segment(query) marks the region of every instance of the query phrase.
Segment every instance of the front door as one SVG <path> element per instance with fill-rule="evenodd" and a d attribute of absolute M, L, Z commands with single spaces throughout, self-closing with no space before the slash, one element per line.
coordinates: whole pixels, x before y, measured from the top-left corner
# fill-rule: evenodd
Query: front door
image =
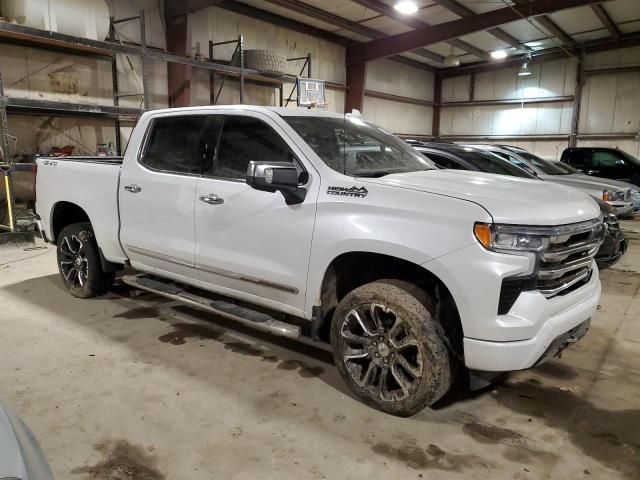
<path fill-rule="evenodd" d="M 121 221 L 121 242 L 134 268 L 180 279 L 194 276 L 194 251 L 195 247 L 194 218 L 195 193 L 198 179 L 205 167 L 200 138 L 206 120 L 205 116 L 184 115 L 180 116 L 160 116 L 152 120 L 139 158 L 131 158 L 124 162 L 119 189 L 119 201 Z"/>
<path fill-rule="evenodd" d="M 261 114 L 248 112 L 235 112 L 225 115 L 211 175 L 202 177 L 198 183 L 195 202 L 196 264 L 203 287 L 270 307 L 300 315 L 304 308 L 306 282 L 318 191 L 318 178 L 308 174 L 306 199 L 301 203 L 288 205 L 282 194 L 254 190 L 244 182 L 249 161 L 294 162 L 301 171 L 312 172 L 299 161 L 301 154 L 290 140 L 286 140 L 286 133 L 271 119 Z"/>
<path fill-rule="evenodd" d="M 613 150 L 599 150 L 595 149 L 592 154 L 591 161 L 590 174 L 601 177 L 619 180 L 630 181 L 633 174 L 633 166 L 619 151 Z"/>

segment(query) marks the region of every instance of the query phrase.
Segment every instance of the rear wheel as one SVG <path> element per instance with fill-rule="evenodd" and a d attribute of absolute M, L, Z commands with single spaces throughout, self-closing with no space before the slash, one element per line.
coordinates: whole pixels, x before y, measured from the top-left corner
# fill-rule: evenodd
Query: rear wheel
<path fill-rule="evenodd" d="M 413 415 L 441 398 L 452 385 L 454 362 L 436 328 L 434 302 L 426 293 L 408 282 L 392 280 L 380 280 L 355 289 L 340 302 L 333 316 L 331 338 L 334 360 L 341 375 L 355 393 L 366 403 L 387 413 L 404 417 Z"/>
<path fill-rule="evenodd" d="M 59 234 L 57 244 L 57 256 L 59 271 L 66 286 L 73 295 L 80 298 L 88 298 L 101 295 L 107 292 L 113 283 L 115 276 L 115 272 L 107 273 L 103 271 L 98 247 L 90 223 L 77 223 L 66 226 Z"/>

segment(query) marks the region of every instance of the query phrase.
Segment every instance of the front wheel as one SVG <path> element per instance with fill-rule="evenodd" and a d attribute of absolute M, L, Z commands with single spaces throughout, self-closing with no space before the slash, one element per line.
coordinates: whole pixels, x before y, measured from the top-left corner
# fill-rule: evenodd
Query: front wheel
<path fill-rule="evenodd" d="M 334 360 L 341 375 L 353 391 L 366 403 L 389 414 L 405 417 L 413 415 L 441 398 L 449 389 L 452 383 L 454 363 L 436 327 L 434 302 L 427 294 L 410 283 L 393 280 L 380 280 L 360 287 L 352 291 L 339 303 L 332 320 L 331 339 Z"/>
<path fill-rule="evenodd" d="M 76 223 L 64 227 L 58 236 L 57 247 L 57 258 L 59 271 L 66 286 L 72 295 L 81 298 L 88 298 L 101 295 L 107 292 L 113 283 L 115 276 L 115 272 L 107 273 L 103 271 L 98 247 L 90 223 Z"/>

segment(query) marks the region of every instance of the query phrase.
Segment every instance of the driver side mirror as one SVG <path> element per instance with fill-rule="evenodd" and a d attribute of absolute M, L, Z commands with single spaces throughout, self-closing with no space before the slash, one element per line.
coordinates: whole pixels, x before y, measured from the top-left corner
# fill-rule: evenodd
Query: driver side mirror
<path fill-rule="evenodd" d="M 306 195 L 306 189 L 299 186 L 300 176 L 294 164 L 285 162 L 263 162 L 251 161 L 248 166 L 246 177 L 246 183 L 255 190 L 270 192 L 280 191 L 285 198 L 287 204 L 297 203 L 301 203 L 304 199 Z"/>

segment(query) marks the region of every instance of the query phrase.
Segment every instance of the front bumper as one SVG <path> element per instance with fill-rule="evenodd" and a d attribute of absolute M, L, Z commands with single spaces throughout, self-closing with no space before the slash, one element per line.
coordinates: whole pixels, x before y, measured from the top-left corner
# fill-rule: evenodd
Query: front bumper
<path fill-rule="evenodd" d="M 634 215 L 635 206 L 634 202 L 620 202 L 614 201 L 612 202 L 607 202 L 610 206 L 614 208 L 615 212 L 618 217 L 629 217 Z"/>
<path fill-rule="evenodd" d="M 626 251 L 628 245 L 628 241 L 622 232 L 617 231 L 615 235 L 610 233 L 604 236 L 604 240 L 595 258 L 595 260 L 600 270 L 611 267 L 619 261 Z"/>
<path fill-rule="evenodd" d="M 577 288 L 548 299 L 537 290 L 521 291 L 505 315 L 498 313 L 503 279 L 526 274 L 531 268 L 531 260 L 525 256 L 504 254 L 487 251 L 477 243 L 428 262 L 422 265 L 445 284 L 453 297 L 461 320 L 464 337 L 463 341 L 465 364 L 470 368 L 476 370 L 500 372 L 531 368 L 556 338 L 590 318 L 596 311 L 601 292 L 601 287 L 596 262 L 592 263 L 592 270 L 589 280 Z"/>
<path fill-rule="evenodd" d="M 592 317 L 597 309 L 601 292 L 601 284 L 595 267 L 589 282 L 580 288 L 563 296 L 547 299 L 537 292 L 526 292 L 522 293 L 508 314 L 501 316 L 506 324 L 509 317 L 533 320 L 547 318 L 541 322 L 539 331 L 531 338 L 518 341 L 491 341 L 468 338 L 463 339 L 465 363 L 470 369 L 486 371 L 509 371 L 526 369 L 536 365 L 563 335 L 574 335 L 572 331 Z"/>

